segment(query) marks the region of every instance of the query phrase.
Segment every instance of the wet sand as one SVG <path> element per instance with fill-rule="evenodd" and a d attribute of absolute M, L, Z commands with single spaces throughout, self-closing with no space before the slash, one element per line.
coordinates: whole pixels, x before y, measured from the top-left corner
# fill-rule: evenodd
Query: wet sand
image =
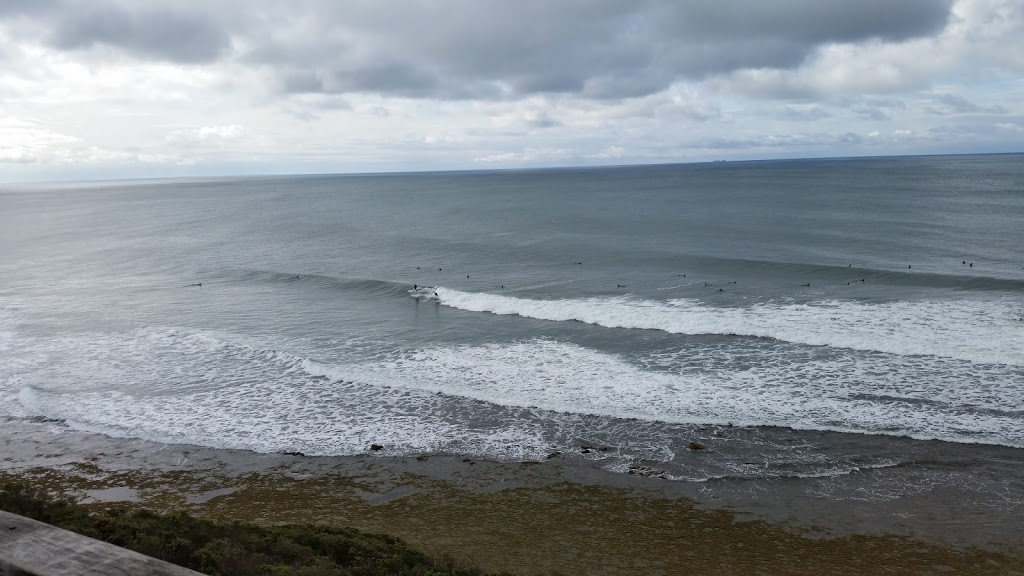
<path fill-rule="evenodd" d="M 5 443 L 0 465 L 2 475 L 22 477 L 57 493 L 98 506 L 124 501 L 159 510 L 182 510 L 199 515 L 268 523 L 324 523 L 398 535 L 417 547 L 492 571 L 532 574 L 1024 574 L 1024 546 L 1011 542 L 963 542 L 955 529 L 941 532 L 949 537 L 897 530 L 857 518 L 845 525 L 828 521 L 837 511 L 821 509 L 822 526 L 814 522 L 775 521 L 753 507 L 734 506 L 683 483 L 600 470 L 563 455 L 539 462 L 489 462 L 444 455 L 396 457 L 378 453 L 349 457 L 311 457 L 164 445 L 135 440 L 121 440 L 71 431 L 57 422 L 4 421 Z"/>

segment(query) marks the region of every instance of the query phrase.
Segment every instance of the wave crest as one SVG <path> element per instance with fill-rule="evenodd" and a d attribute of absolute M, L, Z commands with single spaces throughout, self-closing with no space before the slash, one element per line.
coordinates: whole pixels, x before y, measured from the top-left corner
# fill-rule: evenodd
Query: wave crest
<path fill-rule="evenodd" d="M 1006 300 L 889 302 L 881 303 L 834 300 L 806 304 L 784 303 L 766 303 L 745 307 L 715 307 L 690 298 L 665 301 L 637 300 L 623 297 L 547 300 L 538 300 L 483 293 L 470 293 L 438 287 L 441 304 L 463 310 L 524 317 L 552 321 L 575 321 L 611 328 L 658 330 L 674 334 L 700 335 L 715 334 L 770 338 L 793 343 L 904 355 L 927 355 L 991 364 L 1024 365 L 1024 327 L 1018 320 L 1020 304 Z"/>

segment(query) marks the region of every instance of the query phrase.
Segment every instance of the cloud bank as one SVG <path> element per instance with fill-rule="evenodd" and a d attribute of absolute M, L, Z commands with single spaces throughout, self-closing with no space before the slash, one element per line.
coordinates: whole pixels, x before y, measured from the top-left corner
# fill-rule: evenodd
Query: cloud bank
<path fill-rule="evenodd" d="M 0 178 L 62 176 L 401 170 L 642 162 L 702 161 L 707 159 L 1021 150 L 1018 132 L 1008 127 L 1024 125 L 1024 8 L 1015 0 L 813 0 L 708 2 L 695 0 L 581 1 L 419 0 L 269 1 L 0 0 Z"/>

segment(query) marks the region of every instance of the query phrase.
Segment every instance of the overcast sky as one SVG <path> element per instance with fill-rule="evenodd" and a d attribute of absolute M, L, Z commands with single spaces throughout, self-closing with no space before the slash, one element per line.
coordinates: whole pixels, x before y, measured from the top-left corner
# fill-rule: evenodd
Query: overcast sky
<path fill-rule="evenodd" d="M 1024 0 L 290 0 L 0 0 L 0 181 L 249 174 L 500 168 L 808 157 L 1024 151 Z"/>

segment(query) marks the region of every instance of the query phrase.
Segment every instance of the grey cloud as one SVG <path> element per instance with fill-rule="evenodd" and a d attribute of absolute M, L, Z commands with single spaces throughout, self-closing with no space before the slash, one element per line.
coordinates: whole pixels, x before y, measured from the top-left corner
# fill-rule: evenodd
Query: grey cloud
<path fill-rule="evenodd" d="M 41 13 L 49 12 L 59 7 L 64 3 L 60 0 L 0 0 L 0 15 L 11 15 Z"/>
<path fill-rule="evenodd" d="M 769 2 L 750 0 L 726 2 L 663 2 L 655 12 L 661 25 L 675 32 L 703 38 L 720 38 L 724 36 L 738 38 L 765 37 L 784 38 L 796 43 L 853 42 L 871 38 L 890 40 L 903 40 L 936 32 L 944 26 L 949 16 L 950 2 L 927 0 L 859 0 L 855 2 L 808 0 L 788 0 L 784 2 Z"/>
<path fill-rule="evenodd" d="M 949 19 L 950 0 L 788 0 L 784 2 L 680 0 L 516 0 L 450 0 L 443 2 L 400 0 L 308 0 L 289 4 L 267 0 L 227 0 L 220 2 L 153 0 L 145 4 L 104 0 L 100 3 L 43 1 L 30 14 L 18 2 L 0 0 L 0 11 L 16 11 L 50 26 L 50 43 L 66 50 L 105 44 L 138 57 L 187 62 L 208 62 L 228 55 L 230 46 L 238 46 L 240 63 L 270 71 L 281 93 L 373 93 L 420 98 L 514 98 L 529 94 L 570 93 L 599 99 L 641 96 L 657 92 L 682 79 L 698 79 L 748 68 L 791 68 L 799 65 L 824 44 L 882 39 L 895 41 L 938 33 Z"/>
<path fill-rule="evenodd" d="M 330 72 L 328 82 L 324 85 L 330 87 L 330 91 L 340 93 L 361 91 L 382 93 L 405 96 L 426 96 L 437 91 L 439 82 L 430 72 L 405 62 L 374 62 L 358 66 L 341 68 Z"/>
<path fill-rule="evenodd" d="M 97 45 L 109 45 L 143 57 L 190 63 L 216 60 L 229 47 L 229 36 L 213 22 L 199 15 L 164 9 L 146 8 L 134 11 L 113 5 L 92 7 L 87 11 L 72 14 L 60 20 L 53 32 L 52 43 L 59 48 L 70 49 L 88 48 Z"/>
<path fill-rule="evenodd" d="M 937 94 L 932 97 L 932 106 L 928 108 L 930 112 L 941 115 L 956 114 L 982 113 L 991 114 L 1004 114 L 1008 112 L 1006 108 L 998 105 L 994 106 L 981 106 L 970 101 L 960 96 L 947 93 Z"/>
<path fill-rule="evenodd" d="M 861 135 L 851 132 L 842 133 L 786 134 L 772 134 L 756 136 L 745 138 L 715 138 L 701 143 L 701 147 L 726 150 L 731 149 L 774 149 L 787 148 L 791 149 L 812 148 L 818 149 L 827 148 L 841 148 L 855 146 L 863 143 L 864 139 Z"/>
<path fill-rule="evenodd" d="M 309 71 L 285 73 L 280 80 L 284 92 L 291 93 L 315 93 L 325 91 L 325 87 L 323 82 L 317 74 Z"/>
<path fill-rule="evenodd" d="M 385 82 L 379 73 L 361 76 L 353 71 L 342 89 L 356 91 L 401 90 L 408 79 L 410 90 L 457 98 L 460 87 L 487 87 L 499 82 L 507 86 L 512 96 L 535 93 L 578 93 L 599 99 L 649 95 L 683 78 L 698 78 L 745 68 L 790 68 L 798 65 L 824 43 L 875 39 L 898 40 L 939 32 L 948 20 L 949 2 L 930 0 L 867 0 L 863 2 L 795 0 L 779 4 L 757 0 L 710 3 L 705 1 L 649 0 L 634 3 L 600 0 L 595 2 L 527 0 L 516 2 L 451 1 L 442 12 L 421 3 L 395 5 L 389 2 L 346 3 L 325 20 L 337 37 L 358 36 L 366 55 L 355 65 L 372 67 L 382 53 L 405 65 L 393 67 L 399 74 Z M 466 97 L 488 97 L 473 88 L 460 90 Z M 314 68 L 330 66 L 330 59 L 307 64 Z M 422 84 L 424 76 L 437 79 L 433 88 Z M 402 18 L 381 18 L 382 14 L 402 12 Z"/>
<path fill-rule="evenodd" d="M 0 13 L 4 18 L 0 25 L 5 24 L 19 35 L 38 38 L 60 50 L 87 49 L 96 46 L 108 46 L 138 58 L 187 63 L 211 62 L 224 55 L 230 46 L 230 27 L 224 25 L 224 13 L 216 5 L 202 4 L 195 0 L 168 2 L 137 3 L 112 0 L 89 2 L 77 2 L 65 0 L 36 0 L 30 1 L 0 0 Z"/>
<path fill-rule="evenodd" d="M 861 107 L 853 109 L 860 118 L 876 121 L 887 121 L 893 118 L 892 114 L 887 110 L 881 108 L 865 107 Z"/>
<path fill-rule="evenodd" d="M 555 127 L 562 125 L 560 121 L 550 117 L 547 113 L 540 113 L 533 117 L 527 119 L 527 123 L 530 127 L 539 129 Z"/>
<path fill-rule="evenodd" d="M 834 102 L 836 106 L 853 113 L 857 118 L 879 122 L 892 120 L 897 116 L 897 112 L 906 110 L 907 106 L 903 101 L 895 98 L 878 98 L 867 97 L 863 98 L 844 98 Z"/>
<path fill-rule="evenodd" d="M 803 121 L 815 121 L 833 116 L 819 105 L 791 105 L 785 107 L 781 113 L 782 117 L 790 120 Z"/>

